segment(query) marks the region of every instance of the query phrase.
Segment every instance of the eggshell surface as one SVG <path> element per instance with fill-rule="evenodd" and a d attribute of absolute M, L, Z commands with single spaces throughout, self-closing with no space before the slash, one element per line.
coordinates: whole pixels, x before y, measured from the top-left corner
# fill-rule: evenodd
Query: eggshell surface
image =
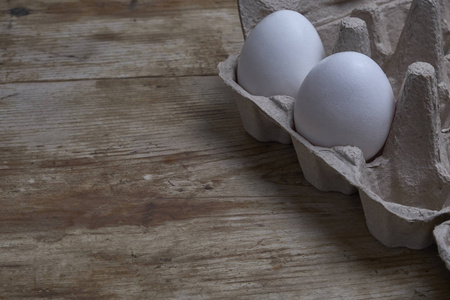
<path fill-rule="evenodd" d="M 297 95 L 294 110 L 294 119 L 296 131 L 308 140 L 314 145 L 326 147 L 351 145 L 359 147 L 362 151 L 366 160 L 373 158 L 383 146 L 387 138 L 393 118 L 395 109 L 395 101 L 391 85 L 383 70 L 370 58 L 362 54 L 354 52 L 342 52 L 327 57 L 315 66 L 305 79 Z"/>
<path fill-rule="evenodd" d="M 302 14 L 289 10 L 281 10 L 271 14 L 258 23 L 248 37 L 243 47 L 239 57 L 237 69 L 237 80 L 240 85 L 251 94 L 268 97 L 276 95 L 287 95 L 295 98 L 305 77 L 316 64 L 326 56 L 320 37 L 312 24 Z"/>

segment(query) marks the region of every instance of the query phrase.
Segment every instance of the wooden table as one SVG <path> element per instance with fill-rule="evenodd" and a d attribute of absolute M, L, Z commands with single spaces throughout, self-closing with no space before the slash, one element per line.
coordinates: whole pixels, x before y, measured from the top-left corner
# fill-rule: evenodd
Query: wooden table
<path fill-rule="evenodd" d="M 450 274 L 439 257 L 435 245 L 421 251 L 384 247 L 368 233 L 359 197 L 318 191 L 304 179 L 292 146 L 258 142 L 245 133 L 230 90 L 217 76 L 217 63 L 242 47 L 243 41 L 235 0 L 108 1 L 104 0 L 36 1 L 10 0 L 0 2 L 0 283 L 0 298 L 87 298 L 91 299 L 130 298 L 150 299 L 195 298 L 297 299 L 450 298 Z M 309 15 L 315 24 L 336 26 L 342 14 L 321 23 L 310 10 Z M 347 13 L 357 2 L 330 4 Z"/>

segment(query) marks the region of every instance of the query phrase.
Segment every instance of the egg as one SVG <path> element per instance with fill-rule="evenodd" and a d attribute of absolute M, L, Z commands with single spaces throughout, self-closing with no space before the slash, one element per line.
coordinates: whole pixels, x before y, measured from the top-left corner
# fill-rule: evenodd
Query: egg
<path fill-rule="evenodd" d="M 269 15 L 257 24 L 246 40 L 239 56 L 237 68 L 237 82 L 250 94 L 269 97 L 276 95 L 287 95 L 295 98 L 305 77 L 316 64 L 326 56 L 320 37 L 314 27 L 304 16 L 297 12 L 289 10 L 280 10 Z"/>
<path fill-rule="evenodd" d="M 294 121 L 296 131 L 314 145 L 326 147 L 352 145 L 360 148 L 366 160 L 373 158 L 383 146 L 387 138 L 393 118 L 395 109 L 395 101 L 391 85 L 383 70 L 370 57 L 354 52 L 343 52 L 329 56 L 316 65 L 307 76 L 303 82 L 296 97 L 294 108 Z"/>

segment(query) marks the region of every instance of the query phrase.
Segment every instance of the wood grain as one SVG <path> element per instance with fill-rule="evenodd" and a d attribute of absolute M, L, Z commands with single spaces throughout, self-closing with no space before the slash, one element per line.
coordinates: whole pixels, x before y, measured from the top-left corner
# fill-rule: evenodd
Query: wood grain
<path fill-rule="evenodd" d="M 102 8 L 107 1 L 12 1 L 0 3 L 0 9 L 6 12 L 16 7 L 27 7 L 31 14 L 21 16 L 1 15 L 2 33 L 9 37 L 8 45 L 2 38 L 0 104 L 0 298 L 11 299 L 36 298 L 125 299 L 396 299 L 445 299 L 450 297 L 450 274 L 439 257 L 435 246 L 421 251 L 384 247 L 367 232 L 359 197 L 319 192 L 305 180 L 291 145 L 257 142 L 244 132 L 231 92 L 215 74 L 215 63 L 242 45 L 242 37 L 234 1 L 109 1 L 107 13 Z M 93 36 L 106 28 L 120 34 L 103 37 L 94 43 L 94 54 L 72 61 L 66 56 L 46 56 L 53 51 L 70 55 L 81 55 Z M 125 36 L 134 23 L 132 13 L 144 27 Z M 196 31 L 201 23 L 217 31 L 206 35 Z M 121 60 L 137 49 L 134 59 Z M 164 42 L 154 43 L 155 34 Z"/>
<path fill-rule="evenodd" d="M 193 1 L 186 4 L 182 1 L 141 1 L 137 2 L 121 1 L 86 1 L 37 1 L 26 5 L 29 15 L 18 17 L 11 14 L 11 8 L 22 7 L 19 1 L 3 1 L 0 5 L 0 11 L 9 12 L 0 15 L 0 25 L 2 29 L 0 36 L 0 61 L 1 67 L 0 82 L 20 82 L 82 79 L 93 78 L 112 78 L 154 76 L 212 75 L 217 73 L 217 63 L 225 59 L 229 53 L 238 51 L 242 45 L 242 34 L 238 24 L 228 26 L 238 19 L 236 5 L 231 1 Z"/>

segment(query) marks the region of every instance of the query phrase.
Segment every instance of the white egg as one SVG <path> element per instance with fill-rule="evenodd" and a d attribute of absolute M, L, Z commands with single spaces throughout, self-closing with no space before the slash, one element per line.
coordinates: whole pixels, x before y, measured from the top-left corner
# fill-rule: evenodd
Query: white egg
<path fill-rule="evenodd" d="M 366 160 L 375 156 L 383 146 L 387 138 L 394 115 L 395 105 L 394 95 L 389 81 L 382 69 L 370 58 L 362 54 L 354 52 L 342 52 L 327 57 L 314 67 L 306 77 L 298 93 L 294 107 L 294 118 L 296 131 L 308 140 L 314 145 L 326 147 L 352 145 L 360 148 Z"/>
<path fill-rule="evenodd" d="M 271 14 L 258 23 L 248 37 L 243 47 L 239 57 L 237 69 L 237 80 L 240 85 L 251 94 L 269 97 L 275 95 L 287 95 L 295 97 L 305 77 L 318 62 L 324 58 L 325 54 L 321 39 L 312 24 L 302 14 L 288 10 L 282 10 Z"/>

